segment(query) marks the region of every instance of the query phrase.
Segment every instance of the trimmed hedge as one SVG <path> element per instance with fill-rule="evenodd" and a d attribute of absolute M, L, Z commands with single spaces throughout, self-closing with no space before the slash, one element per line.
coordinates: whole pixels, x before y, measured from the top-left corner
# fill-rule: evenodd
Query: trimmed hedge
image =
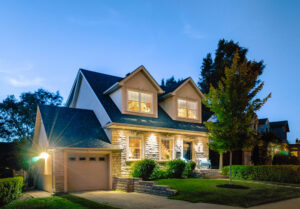
<path fill-rule="evenodd" d="M 300 166 L 292 165 L 260 165 L 256 166 L 246 165 L 233 165 L 232 168 L 232 178 L 235 179 L 255 180 L 264 181 L 282 182 L 285 183 L 300 183 Z M 225 166 L 222 170 L 222 174 L 228 176 L 229 176 L 229 166 Z"/>
<path fill-rule="evenodd" d="M 168 178 L 182 178 L 183 174 L 184 171 L 186 166 L 186 162 L 182 160 L 178 159 L 174 159 L 176 160 L 172 160 L 168 162 L 167 170 L 167 174 Z"/>
<path fill-rule="evenodd" d="M 23 177 L 15 177 L 11 178 L 8 178 L 0 179 L 0 206 L 2 206 L 6 204 L 19 197 L 22 193 L 23 181 Z"/>
<path fill-rule="evenodd" d="M 143 179 L 144 180 L 149 180 L 155 168 L 156 167 L 158 166 L 156 162 L 154 160 L 148 159 L 143 159 L 145 160 L 138 161 L 133 164 L 133 168 L 132 175 L 134 177 L 139 177 Z"/>

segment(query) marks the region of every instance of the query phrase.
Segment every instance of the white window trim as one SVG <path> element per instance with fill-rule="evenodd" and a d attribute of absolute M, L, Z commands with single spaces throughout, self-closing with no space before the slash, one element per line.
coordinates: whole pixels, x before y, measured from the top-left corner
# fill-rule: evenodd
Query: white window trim
<path fill-rule="evenodd" d="M 142 135 L 130 135 L 127 137 L 126 150 L 126 161 L 136 161 L 144 159 L 144 139 Z M 141 158 L 139 159 L 129 159 L 129 141 L 130 137 L 140 138 L 141 140 Z"/>
<path fill-rule="evenodd" d="M 154 97 L 153 93 L 149 92 L 143 91 L 132 89 L 127 89 L 127 102 L 126 100 L 127 110 L 129 112 L 135 113 L 148 114 L 153 114 L 154 110 L 153 111 L 154 107 L 154 100 L 153 96 Z M 129 91 L 133 92 L 137 92 L 139 95 L 139 102 L 138 100 L 139 106 L 139 111 L 135 111 L 129 110 L 128 99 L 129 101 Z M 141 93 L 147 94 L 151 95 L 151 111 L 149 112 L 142 112 L 141 109 Z"/>
<path fill-rule="evenodd" d="M 193 120 L 198 120 L 199 110 L 199 106 L 198 101 L 194 100 L 187 99 L 183 98 L 177 98 L 177 117 L 182 119 Z M 196 103 L 196 118 L 190 118 L 188 117 L 188 113 L 187 102 L 192 102 Z M 186 101 L 186 111 L 187 111 L 186 113 L 187 117 L 183 117 L 179 116 L 179 110 L 178 112 L 179 106 L 179 100 L 183 100 Z"/>
<path fill-rule="evenodd" d="M 160 137 L 159 142 L 159 161 L 169 161 L 175 159 L 175 142 L 174 137 Z M 162 159 L 161 148 L 162 148 L 162 144 L 161 141 L 164 140 L 171 140 L 172 142 L 172 149 L 171 147 L 172 151 L 172 154 L 171 159 L 167 160 L 166 159 Z"/>

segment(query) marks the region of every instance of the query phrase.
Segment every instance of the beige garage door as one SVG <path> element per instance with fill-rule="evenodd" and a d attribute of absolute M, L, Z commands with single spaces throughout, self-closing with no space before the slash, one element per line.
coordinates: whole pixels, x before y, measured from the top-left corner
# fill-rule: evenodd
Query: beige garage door
<path fill-rule="evenodd" d="M 76 191 L 93 190 L 105 190 L 109 188 L 109 182 L 108 178 L 109 164 L 108 155 L 90 154 L 83 154 L 73 153 L 68 154 L 68 158 L 67 181 L 68 191 L 72 192 Z"/>

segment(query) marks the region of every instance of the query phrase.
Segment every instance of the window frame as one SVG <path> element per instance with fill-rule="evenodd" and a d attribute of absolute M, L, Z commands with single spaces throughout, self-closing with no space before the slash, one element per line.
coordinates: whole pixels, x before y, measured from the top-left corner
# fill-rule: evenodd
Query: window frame
<path fill-rule="evenodd" d="M 127 138 L 127 143 L 126 147 L 127 145 L 126 160 L 129 161 L 136 161 L 144 159 L 144 139 L 142 135 L 129 135 Z M 130 137 L 139 138 L 140 138 L 141 142 L 141 146 L 140 157 L 139 159 L 130 159 L 129 156 L 129 152 L 130 148 L 129 150 L 130 146 L 129 148 L 130 141 Z"/>
<path fill-rule="evenodd" d="M 175 153 L 175 141 L 174 137 L 166 137 L 162 136 L 161 138 L 160 136 L 159 143 L 159 161 L 169 161 L 175 159 L 174 155 Z M 171 157 L 170 159 L 162 159 L 162 140 L 167 140 L 172 141 L 172 145 L 171 148 L 172 152 Z"/>
<path fill-rule="evenodd" d="M 127 100 L 126 102 L 127 108 L 126 108 L 128 112 L 134 113 L 147 114 L 153 114 L 154 112 L 154 94 L 151 92 L 144 91 L 132 89 L 127 89 L 127 96 L 126 100 Z M 147 94 L 151 96 L 151 111 L 149 112 L 142 112 L 141 109 L 141 94 Z M 138 93 L 138 99 L 139 111 L 134 111 L 129 109 L 129 104 L 128 106 L 129 98 L 129 92 L 133 92 Z"/>
<path fill-rule="evenodd" d="M 194 100 L 182 98 L 177 98 L 177 117 L 181 119 L 192 120 L 199 120 L 199 104 L 197 100 Z M 188 116 L 189 108 L 188 110 L 188 105 L 189 101 L 191 103 L 196 103 L 196 118 L 191 118 Z M 179 100 L 185 101 L 186 105 L 185 103 L 186 109 L 185 107 L 186 111 L 186 117 L 179 116 Z"/>

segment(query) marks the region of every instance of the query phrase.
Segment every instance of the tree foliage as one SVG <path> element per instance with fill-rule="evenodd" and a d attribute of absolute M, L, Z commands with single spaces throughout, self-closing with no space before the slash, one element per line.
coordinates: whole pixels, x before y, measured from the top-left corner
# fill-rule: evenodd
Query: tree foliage
<path fill-rule="evenodd" d="M 233 58 L 236 51 L 238 49 L 240 58 L 238 64 L 244 63 L 248 50 L 245 48 L 238 45 L 240 44 L 231 40 L 229 42 L 223 39 L 218 42 L 218 47 L 216 50 L 214 59 L 212 58 L 212 54 L 208 53 L 206 57 L 203 60 L 201 68 L 201 72 L 199 80 L 198 85 L 203 93 L 207 94 L 209 91 L 211 85 L 216 88 L 218 88 L 218 84 L 221 78 L 225 76 L 225 68 L 231 66 L 233 62 Z M 263 61 L 258 62 L 249 60 L 246 64 L 251 65 L 251 69 L 249 73 L 261 75 L 263 71 L 264 67 Z"/>
<path fill-rule="evenodd" d="M 36 115 L 37 105 L 40 104 L 57 105 L 61 105 L 63 99 L 58 92 L 52 93 L 42 89 L 38 89 L 37 91 L 33 92 L 26 92 L 22 93 L 19 100 L 13 95 L 9 96 L 0 103 L 0 139 L 7 142 L 16 140 L 20 140 L 24 139 L 28 140 L 32 140 L 33 134 Z"/>
<path fill-rule="evenodd" d="M 180 79 L 176 80 L 173 75 L 172 77 L 171 75 L 171 77 L 165 80 L 166 79 L 162 79 L 161 82 L 161 86 L 164 87 L 169 87 L 179 83 L 184 79 Z"/>
<path fill-rule="evenodd" d="M 249 63 L 246 58 L 241 63 L 238 49 L 233 57 L 233 61 L 231 67 L 225 67 L 224 77 L 218 82 L 218 87 L 210 86 L 209 92 L 206 96 L 207 100 L 203 102 L 217 118 L 217 122 L 204 122 L 210 132 L 211 148 L 218 151 L 230 151 L 230 165 L 232 161 L 232 151 L 246 148 L 254 144 L 253 141 L 256 137 L 257 132 L 254 127 L 256 123 L 257 119 L 255 112 L 260 109 L 271 95 L 270 93 L 266 98 L 262 99 L 256 98 L 257 93 L 263 88 L 264 83 L 258 79 L 259 71 L 253 72 L 253 67 L 257 63 Z"/>

